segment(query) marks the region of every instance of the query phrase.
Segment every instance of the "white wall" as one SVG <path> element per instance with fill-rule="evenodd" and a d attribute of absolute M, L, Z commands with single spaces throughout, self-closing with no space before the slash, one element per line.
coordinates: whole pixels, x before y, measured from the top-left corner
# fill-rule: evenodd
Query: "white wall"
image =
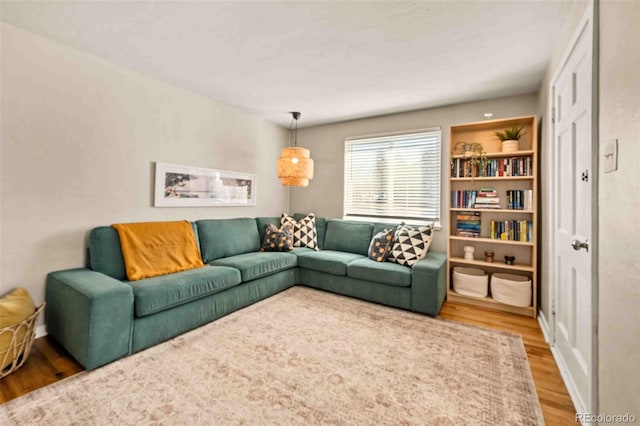
<path fill-rule="evenodd" d="M 280 186 L 275 167 L 280 150 L 287 142 L 287 130 L 223 104 L 169 85 L 3 23 L 1 37 L 2 138 L 1 147 L 1 294 L 19 286 L 27 288 L 38 304 L 43 300 L 45 277 L 49 271 L 83 266 L 85 262 L 86 237 L 91 227 L 123 222 L 279 215 L 288 203 L 287 191 Z M 153 165 L 156 161 L 257 173 L 257 207 L 153 208 Z"/>
<path fill-rule="evenodd" d="M 601 1 L 600 6 L 600 88 L 599 129 L 600 151 L 599 202 L 599 412 L 611 414 L 633 413 L 640 421 L 640 246 L 638 240 L 640 233 L 639 219 L 640 211 L 640 1 Z M 618 171 L 611 173 L 603 173 L 603 146 L 612 139 L 618 139 Z"/>
<path fill-rule="evenodd" d="M 315 175 L 308 188 L 295 188 L 291 190 L 290 203 L 292 212 L 312 212 L 321 217 L 343 218 L 344 160 L 344 140 L 348 137 L 360 136 L 440 126 L 442 132 L 442 200 L 441 204 L 442 230 L 435 235 L 432 250 L 446 253 L 446 238 L 449 228 L 448 219 L 446 215 L 449 200 L 448 177 L 449 127 L 453 125 L 484 120 L 483 114 L 491 111 L 494 115 L 493 119 L 535 114 L 537 103 L 537 94 L 530 94 L 469 103 L 350 121 L 301 129 L 298 133 L 298 144 L 310 149 L 315 163 Z"/>

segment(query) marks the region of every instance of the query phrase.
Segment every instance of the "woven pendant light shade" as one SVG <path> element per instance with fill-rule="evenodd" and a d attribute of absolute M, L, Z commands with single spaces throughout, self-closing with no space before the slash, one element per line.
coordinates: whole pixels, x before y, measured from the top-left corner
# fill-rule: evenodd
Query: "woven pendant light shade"
<path fill-rule="evenodd" d="M 283 186 L 308 187 L 309 180 L 313 178 L 314 170 L 314 161 L 310 157 L 310 150 L 298 147 L 288 147 L 281 150 L 281 156 L 278 160 L 277 167 L 277 173 Z"/>
<path fill-rule="evenodd" d="M 309 180 L 313 178 L 314 170 L 314 163 L 310 156 L 310 150 L 303 148 L 297 147 L 297 122 L 301 115 L 301 112 L 291 112 L 295 124 L 294 135 L 294 146 L 282 149 L 281 156 L 278 160 L 277 167 L 277 173 L 283 186 L 307 187 L 309 184 Z"/>

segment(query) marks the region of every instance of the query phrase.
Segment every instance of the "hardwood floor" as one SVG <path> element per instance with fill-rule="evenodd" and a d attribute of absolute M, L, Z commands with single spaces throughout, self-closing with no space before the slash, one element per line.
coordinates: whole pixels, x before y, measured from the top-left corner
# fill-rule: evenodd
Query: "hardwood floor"
<path fill-rule="evenodd" d="M 576 424 L 575 409 L 556 365 L 549 347 L 545 340 L 537 320 L 529 317 L 484 309 L 447 301 L 443 306 L 440 314 L 441 318 L 482 327 L 510 332 L 522 336 L 545 420 L 547 425 L 565 425 Z"/>
<path fill-rule="evenodd" d="M 0 404 L 37 389 L 71 376 L 84 369 L 51 337 L 46 336 L 35 340 L 29 357 L 23 366 L 13 373 L 0 380 Z"/>
<path fill-rule="evenodd" d="M 522 336 L 539 398 L 547 425 L 564 425 L 575 424 L 575 410 L 551 353 L 536 320 L 518 315 L 493 311 L 452 302 L 445 302 L 440 315 L 444 319 L 515 333 Z M 35 341 L 30 357 L 21 369 L 0 380 L 0 403 L 11 400 L 36 389 L 73 375 L 83 370 L 51 337 L 43 337 Z"/>

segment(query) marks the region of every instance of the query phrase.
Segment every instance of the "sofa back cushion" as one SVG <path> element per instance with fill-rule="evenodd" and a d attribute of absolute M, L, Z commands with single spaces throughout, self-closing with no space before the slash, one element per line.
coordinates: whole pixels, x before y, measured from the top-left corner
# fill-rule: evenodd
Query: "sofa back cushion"
<path fill-rule="evenodd" d="M 122 280 L 126 280 L 126 273 L 125 266 L 120 244 L 120 240 L 117 232 L 112 226 L 101 226 L 91 230 L 89 236 L 89 260 L 91 269 L 109 276 L 115 279 Z"/>
<path fill-rule="evenodd" d="M 128 281 L 134 281 L 199 268 L 204 266 L 196 241 L 191 223 L 185 220 L 177 221 L 122 223 L 111 225 L 117 230 L 120 240 Z"/>
<path fill-rule="evenodd" d="M 221 258 L 251 252 L 257 252 L 260 248 L 261 243 L 256 220 L 252 218 L 240 218 L 236 219 L 200 220 L 197 222 L 202 258 L 205 263 Z"/>
<path fill-rule="evenodd" d="M 118 232 L 111 226 L 101 226 L 91 230 L 89 236 L 89 264 L 91 269 L 119 280 L 126 280 L 126 270 L 119 237 Z M 198 248 L 200 248 L 196 223 L 192 222 L 191 224 Z"/>
<path fill-rule="evenodd" d="M 346 221 L 329 219 L 326 225 L 326 234 L 324 240 L 324 249 L 329 250 L 334 250 L 359 254 L 367 256 L 369 245 L 372 237 L 373 225 L 370 223 Z"/>
<path fill-rule="evenodd" d="M 374 235 L 385 230 L 386 229 L 393 229 L 395 230 L 398 226 L 397 224 L 387 223 L 373 223 L 373 235 Z"/>

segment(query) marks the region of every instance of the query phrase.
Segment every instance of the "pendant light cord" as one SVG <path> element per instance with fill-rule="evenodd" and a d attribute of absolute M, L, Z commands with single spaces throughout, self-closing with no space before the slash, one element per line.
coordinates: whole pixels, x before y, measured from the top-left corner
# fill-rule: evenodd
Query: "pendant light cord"
<path fill-rule="evenodd" d="M 297 130 L 298 126 L 297 125 L 299 117 L 300 119 L 301 113 L 299 112 L 291 112 L 293 118 L 295 122 L 294 135 L 294 147 L 297 147 Z"/>

